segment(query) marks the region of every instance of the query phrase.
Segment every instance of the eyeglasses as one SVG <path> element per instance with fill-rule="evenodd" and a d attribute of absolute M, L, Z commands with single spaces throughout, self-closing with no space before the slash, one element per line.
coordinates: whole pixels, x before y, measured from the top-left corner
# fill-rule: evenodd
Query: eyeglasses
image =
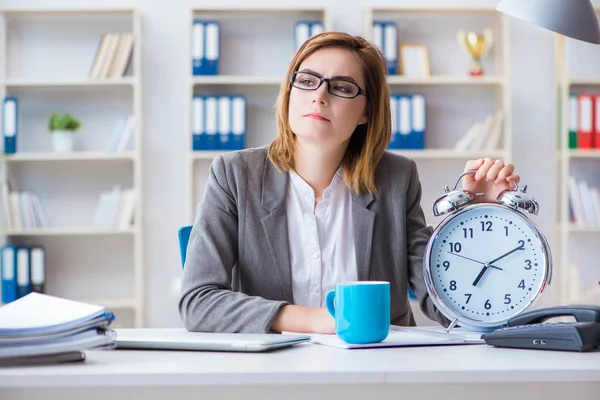
<path fill-rule="evenodd" d="M 328 92 L 333 95 L 344 98 L 351 99 L 355 98 L 360 95 L 366 95 L 365 91 L 356 84 L 356 83 L 341 79 L 332 79 L 320 77 L 310 72 L 303 72 L 295 71 L 290 78 L 290 82 L 293 87 L 303 90 L 315 91 L 321 86 L 323 82 L 327 83 Z"/>

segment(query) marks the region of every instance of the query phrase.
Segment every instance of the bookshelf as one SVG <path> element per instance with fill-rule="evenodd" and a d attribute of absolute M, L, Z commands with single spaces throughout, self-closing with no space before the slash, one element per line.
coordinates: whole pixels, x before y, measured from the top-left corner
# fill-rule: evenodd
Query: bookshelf
<path fill-rule="evenodd" d="M 331 30 L 332 24 L 329 9 L 317 6 L 265 7 L 248 5 L 239 8 L 230 6 L 224 7 L 205 7 L 192 9 L 190 14 L 189 55 L 190 66 L 187 67 L 189 82 L 186 134 L 189 152 L 188 157 L 188 177 L 187 181 L 188 221 L 193 221 L 196 211 L 196 204 L 201 200 L 210 164 L 221 152 L 208 150 L 192 151 L 192 97 L 197 94 L 214 94 L 218 95 L 243 94 L 246 98 L 246 130 L 245 147 L 256 147 L 268 144 L 276 135 L 274 103 L 288 65 L 294 53 L 294 24 L 299 21 L 316 20 L 322 21 L 324 30 Z M 192 23 L 195 19 L 220 21 L 220 70 L 218 75 L 193 75 L 191 67 L 192 53 Z"/>
<path fill-rule="evenodd" d="M 591 117 L 571 120 L 572 115 L 569 95 L 592 95 L 592 112 L 597 115 L 599 107 L 593 105 L 595 96 L 600 94 L 600 51 L 596 46 L 561 36 L 556 35 L 556 59 L 558 108 L 557 135 L 557 150 L 559 183 L 557 187 L 558 209 L 557 233 L 558 243 L 558 270 L 555 278 L 559 284 L 558 300 L 560 304 L 593 304 L 600 305 L 600 272 L 596 261 L 600 256 L 598 245 L 600 238 L 600 214 L 594 218 L 584 211 L 584 218 L 580 218 L 581 214 L 574 209 L 575 195 L 579 194 L 581 200 L 587 197 L 588 205 L 594 206 L 594 198 L 589 195 L 589 188 L 600 188 L 600 143 L 595 144 L 592 138 L 592 148 L 582 148 L 578 132 L 576 135 L 578 142 L 575 148 L 569 144 L 569 131 L 581 129 L 580 123 L 586 120 L 592 130 L 592 137 L 595 128 Z M 574 191 L 570 183 L 571 176 L 578 183 L 587 182 L 588 194 L 578 186 Z M 579 99 L 575 110 L 580 111 Z M 596 6 L 596 13 L 600 15 L 600 9 Z M 598 199 L 597 210 L 600 209 L 600 199 Z"/>
<path fill-rule="evenodd" d="M 434 217 L 432 209 L 435 200 L 442 195 L 445 185 L 453 185 L 467 160 L 483 157 L 498 158 L 512 163 L 512 126 L 510 110 L 509 50 L 508 21 L 491 7 L 436 7 L 424 5 L 420 6 L 408 6 L 369 8 L 364 13 L 363 35 L 374 43 L 373 23 L 377 21 L 394 22 L 397 27 L 398 46 L 405 44 L 417 44 L 426 46 L 429 60 L 430 76 L 420 77 L 404 76 L 402 68 L 398 68 L 397 74 L 389 76 L 390 93 L 423 94 L 426 99 L 426 121 L 425 148 L 417 150 L 392 150 L 414 159 L 418 166 L 422 188 L 422 205 L 428 225 L 436 227 L 444 217 Z M 500 145 L 492 149 L 455 150 L 454 146 L 475 121 L 481 120 L 488 114 L 501 109 L 504 115 Z M 469 77 L 470 57 L 458 44 L 457 31 L 462 30 L 480 33 L 486 28 L 492 28 L 494 40 L 487 56 L 482 59 L 483 76 Z M 422 314 L 416 301 L 412 301 L 412 307 L 418 326 L 435 324 Z"/>
<path fill-rule="evenodd" d="M 391 150 L 417 160 L 423 187 L 422 201 L 428 224 L 435 226 L 442 220 L 434 218 L 431 208 L 435 199 L 443 193 L 444 185 L 453 184 L 467 160 L 482 157 L 500 158 L 512 162 L 512 126 L 510 113 L 508 29 L 507 21 L 492 8 L 384 7 L 364 9 L 363 36 L 372 41 L 372 25 L 375 20 L 395 21 L 398 25 L 399 44 L 406 38 L 407 42 L 428 45 L 431 73 L 430 77 L 409 77 L 401 75 L 389 75 L 390 92 L 424 93 L 427 100 L 427 125 L 426 148 L 422 150 Z M 325 21 L 325 30 L 331 30 L 329 15 L 326 9 L 223 9 L 193 9 L 191 17 L 227 21 L 221 23 L 223 39 L 221 44 L 222 60 L 222 74 L 214 76 L 192 76 L 190 71 L 189 98 L 198 93 L 243 93 L 248 97 L 246 147 L 254 147 L 267 144 L 275 135 L 274 104 L 283 77 L 281 76 L 293 54 L 292 44 L 293 38 L 292 25 L 295 20 L 318 19 Z M 454 150 L 453 145 L 475 121 L 496 110 L 504 111 L 501 146 L 488 150 Z M 495 39 L 490 53 L 483 61 L 486 75 L 474 78 L 469 76 L 470 56 L 462 51 L 455 37 L 459 28 L 478 32 L 487 27 L 493 28 Z M 188 156 L 189 164 L 189 222 L 193 221 L 198 203 L 201 199 L 210 163 L 222 151 L 190 151 Z M 269 45 L 272 65 L 267 73 L 255 57 L 248 57 L 249 62 L 230 64 L 226 53 L 243 45 L 256 50 L 253 44 L 262 39 L 268 42 L 285 40 Z M 275 39 L 260 31 L 247 37 L 238 37 L 248 15 L 259 15 L 266 20 L 277 18 L 285 27 L 278 25 L 279 32 L 289 32 L 288 37 L 279 33 L 279 38 Z M 418 324 L 432 324 L 422 314 L 415 302 L 413 309 Z M 191 106 L 187 114 L 189 145 L 191 150 Z M 268 26 L 259 21 L 253 25 L 257 27 Z M 230 21 L 237 21 L 239 25 L 234 28 Z"/>
<path fill-rule="evenodd" d="M 142 136 L 143 128 L 141 74 L 141 17 L 138 10 L 130 8 L 105 9 L 0 10 L 1 42 L 0 97 L 15 97 L 18 101 L 17 152 L 0 155 L 3 182 L 8 182 L 12 191 L 30 191 L 37 194 L 49 222 L 45 227 L 25 228 L 3 224 L 0 233 L 4 244 L 19 246 L 41 245 L 45 250 L 45 292 L 52 295 L 103 305 L 116 313 L 115 327 L 144 327 L 145 280 L 142 256 Z M 91 72 L 101 48 L 103 37 L 109 33 L 134 34 L 133 50 L 126 52 L 127 70 L 114 76 L 92 77 Z M 115 185 L 132 193 L 133 205 L 128 214 L 120 210 L 122 197 L 114 203 L 113 213 L 123 212 L 123 226 L 110 224 L 101 227 L 93 224 L 101 193 L 111 191 Z M 82 128 L 74 136 L 73 150 L 68 152 L 53 152 L 51 135 L 48 131 L 48 117 L 54 112 L 71 114 L 82 122 Z M 121 133 L 116 122 L 130 116 L 136 121 L 127 147 L 116 149 L 109 144 Z"/>

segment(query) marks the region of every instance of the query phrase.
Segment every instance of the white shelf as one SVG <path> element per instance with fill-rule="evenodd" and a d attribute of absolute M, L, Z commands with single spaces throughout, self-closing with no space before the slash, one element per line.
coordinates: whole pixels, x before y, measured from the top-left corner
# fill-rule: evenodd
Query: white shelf
<path fill-rule="evenodd" d="M 433 75 L 425 78 L 409 77 L 398 75 L 388 76 L 388 83 L 391 85 L 500 85 L 505 84 L 506 80 L 504 77 L 498 76 L 484 76 L 480 77 L 458 76 L 437 76 Z"/>
<path fill-rule="evenodd" d="M 46 153 L 24 153 L 16 153 L 13 155 L 4 155 L 0 156 L 0 161 L 3 161 L 11 163 L 24 162 L 39 162 L 62 161 L 111 161 L 126 160 L 133 161 L 137 159 L 137 156 L 135 152 L 124 152 L 120 153 L 112 152 L 95 152 L 79 151 L 81 152 L 61 153 L 54 153 L 50 152 Z"/>
<path fill-rule="evenodd" d="M 571 207 L 570 176 L 578 181 L 586 180 L 592 188 L 599 185 L 596 165 L 600 165 L 600 149 L 568 149 L 569 141 L 570 95 L 581 93 L 600 94 L 600 70 L 599 66 L 600 52 L 596 46 L 561 36 L 556 34 L 556 65 L 558 89 L 557 110 L 560 117 L 557 123 L 560 138 L 557 153 L 559 176 L 557 202 L 559 206 L 557 230 L 558 248 L 555 264 L 558 287 L 558 303 L 565 305 L 576 303 L 593 304 L 594 299 L 582 297 L 586 285 L 599 280 L 600 274 L 595 264 L 598 257 L 597 237 L 600 233 L 600 225 L 580 224 L 571 222 Z M 600 304 L 599 297 L 595 303 Z M 597 14 L 600 9 L 596 7 Z"/>
<path fill-rule="evenodd" d="M 600 149 L 569 149 L 567 152 L 568 157 L 571 158 L 596 158 L 600 159 Z"/>
<path fill-rule="evenodd" d="M 0 10 L 3 23 L 0 33 L 0 95 L 17 97 L 19 101 L 19 140 L 16 154 L 0 155 L 2 177 L 10 182 L 12 191 L 30 191 L 38 194 L 55 226 L 40 228 L 0 230 L 4 242 L 23 246 L 38 245 L 46 248 L 47 270 L 46 284 L 50 294 L 70 298 L 97 298 L 81 301 L 130 310 L 125 327 L 144 328 L 145 280 L 143 258 L 143 210 L 141 157 L 143 125 L 141 48 L 143 40 L 141 14 L 136 8 L 41 8 Z M 91 80 L 88 75 L 105 32 L 129 32 L 135 36 L 133 52 L 126 76 Z M 79 226 L 89 215 L 90 221 L 97 206 L 94 202 L 99 193 L 108 191 L 117 186 L 132 190 L 135 195 L 134 225 L 126 229 Z M 47 131 L 48 115 L 55 112 L 69 113 L 79 119 L 83 126 L 76 139 L 75 151 L 67 153 L 51 152 L 52 137 Z M 131 141 L 132 150 L 121 152 L 104 151 L 114 138 L 117 122 L 132 114 L 136 122 Z M 109 279 L 117 289 L 108 292 L 98 283 Z"/>
<path fill-rule="evenodd" d="M 248 4 L 238 7 L 233 7 L 230 5 L 214 5 L 198 7 L 193 7 L 192 12 L 213 12 L 240 13 L 250 12 L 269 13 L 289 13 L 294 12 L 298 13 L 305 12 L 323 12 L 324 8 L 323 7 L 307 5 L 297 5 L 287 6 L 279 5 L 275 7 L 273 6 L 266 6 L 254 4 Z"/>
<path fill-rule="evenodd" d="M 40 81 L 18 80 L 9 80 L 3 83 L 7 89 L 30 88 L 59 88 L 82 87 L 94 87 L 99 86 L 103 87 L 120 86 L 135 86 L 137 82 L 136 78 L 130 77 L 120 78 L 96 80 L 91 80 L 83 79 L 85 80 L 53 81 Z"/>
<path fill-rule="evenodd" d="M 413 159 L 449 160 L 462 160 L 475 159 L 484 157 L 497 158 L 505 158 L 508 154 L 503 150 L 477 151 L 457 151 L 450 149 L 427 149 L 423 150 L 389 150 L 394 153 L 400 154 Z"/>
<path fill-rule="evenodd" d="M 193 85 L 278 85 L 282 83 L 282 77 L 254 76 L 232 75 L 218 75 L 210 76 L 193 76 L 191 81 Z"/>
<path fill-rule="evenodd" d="M 497 158 L 504 158 L 507 156 L 507 152 L 503 150 L 477 151 L 457 151 L 450 149 L 427 149 L 423 150 L 387 150 L 392 153 L 400 154 L 412 159 L 418 159 L 425 160 L 429 159 L 434 160 L 462 160 L 475 159 L 484 157 Z M 227 152 L 222 151 L 192 151 L 190 157 L 193 160 L 211 160 L 220 155 Z"/>
<path fill-rule="evenodd" d="M 566 82 L 567 86 L 574 85 L 600 85 L 600 77 L 570 77 Z"/>
<path fill-rule="evenodd" d="M 124 235 L 133 235 L 138 233 L 138 229 L 134 227 L 126 229 L 104 229 L 89 227 L 50 227 L 46 228 L 25 229 L 19 230 L 6 230 L 0 231 L 1 234 L 5 236 L 101 236 Z"/>
<path fill-rule="evenodd" d="M 574 233 L 600 233 L 600 226 L 580 225 L 573 224 L 569 224 L 567 227 L 567 231 Z"/>
<path fill-rule="evenodd" d="M 407 77 L 399 75 L 392 75 L 387 78 L 389 85 L 476 85 L 503 85 L 506 81 L 505 77 L 497 76 L 470 77 L 468 76 L 434 76 L 423 78 L 411 77 Z M 192 79 L 192 85 L 281 85 L 283 77 L 252 76 L 232 75 L 216 75 L 214 76 L 194 76 Z"/>

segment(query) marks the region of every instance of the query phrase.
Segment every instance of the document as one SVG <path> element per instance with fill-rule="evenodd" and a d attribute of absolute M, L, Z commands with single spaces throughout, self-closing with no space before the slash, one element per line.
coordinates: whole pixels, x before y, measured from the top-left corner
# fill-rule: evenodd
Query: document
<path fill-rule="evenodd" d="M 114 348 L 115 342 L 114 332 L 109 327 L 114 318 L 114 314 L 97 305 L 89 304 L 33 292 L 0 308 L 0 360 L 4 366 L 27 361 L 33 364 L 40 363 L 75 361 L 83 361 L 82 352 L 87 349 L 98 348 Z"/>
<path fill-rule="evenodd" d="M 349 344 L 340 339 L 337 335 L 319 334 L 309 334 L 311 338 L 311 343 L 347 349 L 397 347 L 434 346 L 485 344 L 485 341 L 481 337 L 482 333 L 469 331 L 461 328 L 456 328 L 448 333 L 444 333 L 444 328 L 414 327 L 409 327 L 391 326 L 388 336 L 384 341 L 376 343 L 360 344 Z"/>

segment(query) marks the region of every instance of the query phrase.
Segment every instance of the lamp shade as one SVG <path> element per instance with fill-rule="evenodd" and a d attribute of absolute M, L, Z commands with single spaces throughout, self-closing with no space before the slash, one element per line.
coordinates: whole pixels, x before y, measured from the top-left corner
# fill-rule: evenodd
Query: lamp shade
<path fill-rule="evenodd" d="M 502 0 L 497 7 L 496 10 L 500 12 L 569 37 L 583 41 L 596 44 L 600 44 L 600 29 L 597 15 L 590 0 Z"/>

